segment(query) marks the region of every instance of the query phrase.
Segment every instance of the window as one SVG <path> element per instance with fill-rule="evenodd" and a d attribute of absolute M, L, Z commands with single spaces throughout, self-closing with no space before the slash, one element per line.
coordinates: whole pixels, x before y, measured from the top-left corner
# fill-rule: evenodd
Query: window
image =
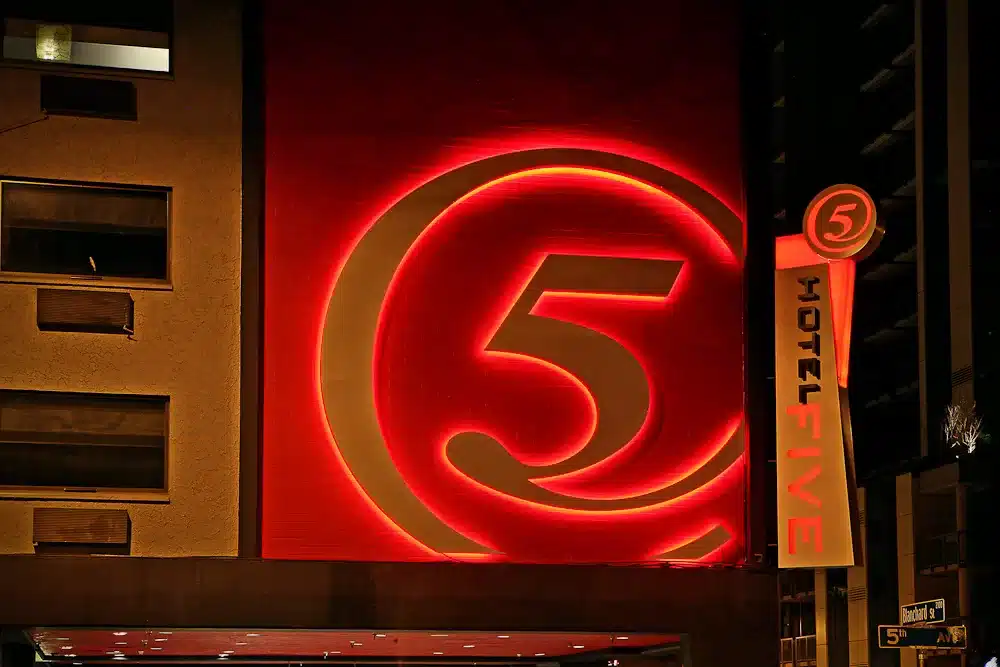
<path fill-rule="evenodd" d="M 42 274 L 86 280 L 116 279 L 158 281 L 168 280 L 168 239 L 169 191 L 164 189 L 134 188 L 11 181 L 0 181 L 0 274 Z"/>
<path fill-rule="evenodd" d="M 6 61 L 44 63 L 56 65 L 166 73 L 171 72 L 172 3 L 161 0 L 148 0 L 133 3 L 89 2 L 73 2 L 69 0 L 27 1 L 5 3 L 3 42 L 3 57 Z"/>
<path fill-rule="evenodd" d="M 164 397 L 148 397 L 0 390 L 0 488 L 45 488 L 57 490 L 129 490 L 166 491 L 166 447 L 168 399 Z"/>

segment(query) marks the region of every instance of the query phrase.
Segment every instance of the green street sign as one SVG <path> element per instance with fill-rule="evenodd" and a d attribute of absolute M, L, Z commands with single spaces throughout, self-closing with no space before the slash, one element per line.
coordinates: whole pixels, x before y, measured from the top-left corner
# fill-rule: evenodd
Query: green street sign
<path fill-rule="evenodd" d="M 939 623 L 944 621 L 946 616 L 944 599 L 934 599 L 900 606 L 900 625 L 907 625 L 933 623 Z"/>
<path fill-rule="evenodd" d="M 965 626 L 927 627 L 916 627 L 880 625 L 878 629 L 879 648 L 958 648 L 963 649 L 967 647 L 967 635 Z"/>

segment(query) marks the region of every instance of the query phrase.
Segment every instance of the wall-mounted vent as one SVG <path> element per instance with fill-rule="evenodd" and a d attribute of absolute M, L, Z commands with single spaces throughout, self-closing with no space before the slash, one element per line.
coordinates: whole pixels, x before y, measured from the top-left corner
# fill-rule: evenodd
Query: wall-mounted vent
<path fill-rule="evenodd" d="M 971 365 L 967 365 L 954 371 L 951 376 L 952 387 L 957 387 L 972 382 L 973 378 L 973 369 Z"/>
<path fill-rule="evenodd" d="M 862 601 L 867 599 L 867 587 L 861 586 L 848 588 L 848 601 L 853 602 Z"/>
<path fill-rule="evenodd" d="M 858 512 L 859 518 L 859 523 L 862 527 L 866 525 L 866 511 L 864 507 L 860 507 Z"/>
<path fill-rule="evenodd" d="M 129 293 L 82 290 L 39 288 L 37 294 L 37 320 L 38 328 L 43 331 L 77 332 L 131 335 L 134 331 L 134 302 Z"/>
<path fill-rule="evenodd" d="M 51 115 L 79 116 L 133 121 L 137 120 L 137 100 L 136 89 L 132 81 L 77 77 L 42 75 L 41 80 L 41 111 Z"/>
<path fill-rule="evenodd" d="M 104 509 L 35 508 L 33 512 L 33 540 L 37 552 L 128 553 L 130 542 L 130 519 L 126 510 Z"/>

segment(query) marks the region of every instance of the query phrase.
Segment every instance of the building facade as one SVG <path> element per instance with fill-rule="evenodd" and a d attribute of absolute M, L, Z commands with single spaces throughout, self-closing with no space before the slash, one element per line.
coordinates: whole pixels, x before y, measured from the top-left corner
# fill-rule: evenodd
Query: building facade
<path fill-rule="evenodd" d="M 766 445 L 773 437 L 773 404 L 751 387 L 766 386 L 773 243 L 767 227 L 747 227 L 744 101 L 740 3 L 670 4 L 670 33 L 627 8 L 595 5 L 582 17 L 566 6 L 477 5 L 440 12 L 401 8 L 392 16 L 364 3 L 230 2 L 144 4 L 128 16 L 67 2 L 5 8 L 1 146 L 0 265 L 0 624 L 3 664 L 198 661 L 398 664 L 769 665 L 777 661 L 776 575 L 766 549 L 774 531 Z"/>
<path fill-rule="evenodd" d="M 236 3 L 143 3 L 127 13 L 66 3 L 5 4 L 2 130 L 2 270 L 0 274 L 0 417 L 4 453 L 0 500 L 0 552 L 11 555 L 72 548 L 73 538 L 62 544 L 59 530 L 88 532 L 94 520 L 116 526 L 112 545 L 135 556 L 236 556 L 238 527 L 241 247 L 241 22 Z M 88 510 L 76 517 L 52 509 Z M 38 58 L 35 49 L 52 48 Z"/>

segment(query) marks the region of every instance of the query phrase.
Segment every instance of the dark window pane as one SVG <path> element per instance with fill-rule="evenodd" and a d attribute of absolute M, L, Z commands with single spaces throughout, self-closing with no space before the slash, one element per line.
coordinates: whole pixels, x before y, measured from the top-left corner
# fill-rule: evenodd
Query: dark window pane
<path fill-rule="evenodd" d="M 110 2 L 81 2 L 77 0 L 12 0 L 4 3 L 4 18 L 29 19 L 50 23 L 82 24 L 159 32 L 171 32 L 173 19 L 173 2 L 169 0 L 148 0 L 132 3 Z"/>
<path fill-rule="evenodd" d="M 167 276 L 168 212 L 168 192 L 164 190 L 148 190 L 3 182 L 0 207 L 0 270 L 5 271 L 93 277 L 109 277 L 165 280 Z"/>
<path fill-rule="evenodd" d="M 165 490 L 165 469 L 166 427 L 168 399 L 157 397 L 126 397 L 106 395 L 16 391 L 2 390 L 0 394 L 0 486 L 31 487 L 135 489 Z"/>

